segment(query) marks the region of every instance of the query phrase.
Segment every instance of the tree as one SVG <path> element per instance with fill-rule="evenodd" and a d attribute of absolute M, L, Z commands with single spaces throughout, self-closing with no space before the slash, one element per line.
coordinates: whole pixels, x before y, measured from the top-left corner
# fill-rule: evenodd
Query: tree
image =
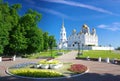
<path fill-rule="evenodd" d="M 28 44 L 27 42 L 28 48 L 27 49 L 27 53 L 31 53 L 38 52 L 43 50 L 43 40 L 42 31 L 38 29 L 34 29 L 32 30 L 31 31 L 31 37 L 30 38 L 26 38 L 28 39 Z"/>
<path fill-rule="evenodd" d="M 15 32 L 11 32 L 10 43 L 9 45 L 12 51 L 10 51 L 10 53 L 15 54 L 22 52 L 27 48 L 27 40 L 24 35 L 26 34 L 22 32 L 24 32 L 25 31 L 21 29 L 23 28 L 19 25 L 16 27 L 15 27 L 13 31 Z"/>
<path fill-rule="evenodd" d="M 56 41 L 55 43 L 55 39 L 54 36 L 49 36 L 49 40 L 48 44 L 49 42 L 49 47 L 51 50 L 51 57 L 53 57 L 52 52 L 53 46 L 54 48 Z"/>
<path fill-rule="evenodd" d="M 44 32 L 43 34 L 44 46 L 44 50 L 46 50 L 47 51 L 49 47 L 48 43 L 49 39 L 48 32 Z"/>
<path fill-rule="evenodd" d="M 5 54 L 9 54 L 13 53 L 14 54 L 16 50 L 12 50 L 16 48 L 12 48 L 16 46 L 14 42 L 15 41 L 13 37 L 11 36 L 14 35 L 14 38 L 17 33 L 16 34 L 17 29 L 16 31 L 18 24 L 19 18 L 20 18 L 18 14 L 18 10 L 22 7 L 21 6 L 20 4 L 15 4 L 11 6 L 10 5 L 9 7 L 7 3 L 4 3 L 2 4 L 7 6 L 5 7 L 2 8 L 3 10 L 2 14 L 3 12 L 2 16 L 3 14 L 3 19 L 1 20 L 3 20 L 2 24 L 4 25 L 4 28 L 2 29 L 6 30 L 6 36 L 2 36 L 5 37 L 6 37 L 7 44 L 5 45 L 3 49 L 4 53 Z M 15 32 L 16 33 L 13 32 L 14 30 Z"/>
<path fill-rule="evenodd" d="M 119 47 L 115 50 L 120 50 L 120 47 Z"/>
<path fill-rule="evenodd" d="M 9 5 L 7 3 L 3 3 L 3 1 L 1 0 L 0 3 L 0 54 L 3 54 L 5 46 L 9 44 L 9 31 L 10 31 L 12 26 L 11 23 L 13 20 L 13 19 L 10 14 L 9 9 Z"/>
<path fill-rule="evenodd" d="M 41 14 L 37 13 L 37 12 L 30 9 L 31 10 L 27 10 L 29 11 L 22 17 L 21 16 L 20 22 L 21 26 L 25 29 L 25 34 L 26 32 L 25 37 L 27 40 L 27 49 L 25 50 L 27 54 L 28 53 L 32 53 L 40 51 L 43 49 L 43 40 L 42 31 L 38 28 L 37 24 L 40 20 L 41 18 Z"/>
<path fill-rule="evenodd" d="M 37 12 L 32 10 L 33 9 L 29 9 L 23 16 L 21 16 L 18 14 L 18 10 L 22 7 L 21 6 L 20 4 L 14 4 L 11 6 L 8 5 L 8 3 L 5 3 L 1 0 L 0 1 L 0 28 L 1 26 L 0 31 L 0 54 L 17 54 L 32 53 L 39 52 L 44 50 L 48 50 L 49 46 L 51 50 L 51 47 L 52 49 L 51 44 L 53 47 L 54 42 L 52 40 L 55 38 L 51 36 L 49 38 L 48 32 L 44 32 L 44 34 L 41 29 L 39 29 L 38 25 L 37 25 L 39 21 L 40 21 L 42 16 L 41 15 L 41 14 Z M 49 43 L 51 42 L 52 44 Z"/>

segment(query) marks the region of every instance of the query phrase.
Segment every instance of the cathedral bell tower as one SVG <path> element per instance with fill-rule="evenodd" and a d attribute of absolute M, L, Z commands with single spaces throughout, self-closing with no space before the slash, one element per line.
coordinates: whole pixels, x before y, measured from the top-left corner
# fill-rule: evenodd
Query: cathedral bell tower
<path fill-rule="evenodd" d="M 66 31 L 64 25 L 64 21 L 63 21 L 60 33 L 60 39 L 59 46 L 57 47 L 62 48 L 66 48 L 67 46 L 67 42 Z"/>

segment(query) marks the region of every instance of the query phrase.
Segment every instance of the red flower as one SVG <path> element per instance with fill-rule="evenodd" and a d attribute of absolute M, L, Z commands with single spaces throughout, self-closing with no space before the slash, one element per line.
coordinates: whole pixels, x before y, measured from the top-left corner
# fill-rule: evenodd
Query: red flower
<path fill-rule="evenodd" d="M 86 71 L 87 69 L 87 67 L 83 65 L 79 64 L 75 64 L 71 65 L 71 67 L 67 70 L 77 73 L 82 73 Z"/>

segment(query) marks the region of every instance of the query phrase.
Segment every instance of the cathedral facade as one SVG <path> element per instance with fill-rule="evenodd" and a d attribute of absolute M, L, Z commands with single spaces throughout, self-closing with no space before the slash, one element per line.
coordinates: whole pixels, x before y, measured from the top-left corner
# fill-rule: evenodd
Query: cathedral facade
<path fill-rule="evenodd" d="M 96 30 L 93 28 L 91 32 L 90 31 L 89 27 L 85 24 L 82 26 L 82 30 L 77 33 L 75 29 L 71 32 L 73 33 L 68 37 L 68 41 L 67 44 L 68 42 L 68 47 L 74 48 L 78 47 L 78 43 L 80 46 L 98 46 L 98 37 L 96 33 Z"/>
<path fill-rule="evenodd" d="M 86 50 L 114 50 L 114 47 L 106 46 L 108 47 L 102 46 L 98 46 L 98 37 L 96 33 L 96 29 L 93 28 L 90 32 L 90 28 L 85 24 L 83 25 L 81 30 L 78 32 L 77 33 L 75 29 L 74 29 L 71 34 L 71 36 L 70 34 L 67 38 L 66 35 L 66 30 L 64 26 L 64 22 L 63 21 L 62 26 L 60 32 L 60 37 L 58 45 L 59 50 L 60 49 L 67 49 L 65 48 L 70 49 L 78 49 L 78 48 Z"/>

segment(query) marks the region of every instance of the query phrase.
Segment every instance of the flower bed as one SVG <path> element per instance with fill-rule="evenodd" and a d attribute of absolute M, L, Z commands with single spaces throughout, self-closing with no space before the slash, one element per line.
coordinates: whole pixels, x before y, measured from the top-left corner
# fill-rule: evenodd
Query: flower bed
<path fill-rule="evenodd" d="M 71 66 L 68 70 L 73 72 L 76 73 L 82 73 L 86 71 L 87 69 L 87 67 L 83 65 L 79 64 L 75 64 L 71 65 Z"/>
<path fill-rule="evenodd" d="M 42 60 L 38 63 L 39 64 L 35 66 L 39 66 L 36 68 L 49 69 L 56 69 L 62 67 L 63 64 L 59 61 L 58 60 L 54 60 L 50 59 L 52 60 Z"/>
<path fill-rule="evenodd" d="M 37 65 L 37 63 L 31 62 L 26 62 L 28 63 L 24 63 L 18 64 L 17 65 L 10 67 L 15 69 L 16 67 L 16 69 L 19 68 L 30 67 L 34 65 Z"/>
<path fill-rule="evenodd" d="M 6 72 L 9 74 L 20 76 L 26 77 L 37 78 L 55 78 L 60 77 L 58 78 L 65 76 L 74 76 L 75 75 L 76 77 L 76 74 L 80 74 L 85 72 L 87 69 L 87 67 L 83 65 L 79 64 L 72 64 L 71 66 L 71 63 L 64 63 L 64 64 L 61 68 L 57 69 L 56 68 L 56 67 L 60 67 L 61 66 L 57 66 L 54 64 L 50 64 L 49 67 L 51 67 L 56 66 L 52 69 L 46 69 L 36 68 L 32 66 L 36 66 L 36 65 L 40 67 L 42 65 L 38 65 L 38 63 L 32 63 L 28 62 L 30 63 L 26 63 L 15 65 L 11 67 L 10 66 Z"/>
<path fill-rule="evenodd" d="M 57 77 L 62 77 L 63 76 L 62 73 L 51 70 L 44 70 L 34 69 L 30 69 L 26 68 L 24 69 L 11 69 L 10 72 L 11 73 L 15 75 L 22 76 L 29 77 L 42 78 L 40 77 L 44 78 L 48 78 Z"/>

